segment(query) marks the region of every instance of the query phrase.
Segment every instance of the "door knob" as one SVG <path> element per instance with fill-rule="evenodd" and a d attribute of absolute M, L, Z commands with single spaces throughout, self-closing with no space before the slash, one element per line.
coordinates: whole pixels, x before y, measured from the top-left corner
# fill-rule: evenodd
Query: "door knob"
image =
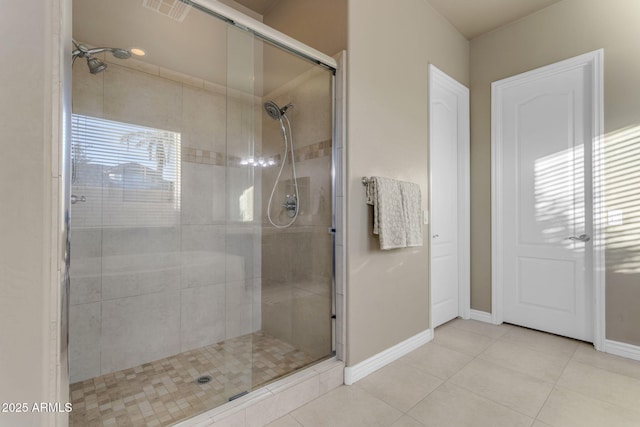
<path fill-rule="evenodd" d="M 577 237 L 573 236 L 567 238 L 568 240 L 584 242 L 588 242 L 590 239 L 590 238 L 587 234 L 583 234 Z"/>

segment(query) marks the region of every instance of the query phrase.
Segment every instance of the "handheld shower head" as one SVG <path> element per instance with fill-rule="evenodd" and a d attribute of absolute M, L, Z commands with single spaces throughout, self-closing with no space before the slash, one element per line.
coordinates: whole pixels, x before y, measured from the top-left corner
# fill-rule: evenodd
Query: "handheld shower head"
<path fill-rule="evenodd" d="M 268 101 L 263 104 L 265 112 L 272 118 L 275 120 L 280 120 L 281 116 L 282 116 L 282 112 L 280 108 L 275 102 L 271 101 Z"/>
<path fill-rule="evenodd" d="M 265 112 L 272 118 L 276 120 L 280 120 L 282 116 L 285 115 L 287 110 L 294 107 L 292 103 L 290 103 L 285 106 L 281 108 L 273 101 L 266 101 L 263 105 Z"/>

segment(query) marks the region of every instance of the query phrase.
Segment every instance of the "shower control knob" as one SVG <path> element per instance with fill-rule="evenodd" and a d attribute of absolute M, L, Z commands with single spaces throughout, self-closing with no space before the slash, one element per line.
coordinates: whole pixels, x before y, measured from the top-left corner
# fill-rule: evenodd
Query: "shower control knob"
<path fill-rule="evenodd" d="M 285 209 L 287 212 L 287 216 L 291 218 L 293 218 L 295 215 L 298 208 L 297 200 L 295 196 L 293 195 L 287 195 L 285 199 L 285 203 L 282 205 Z"/>

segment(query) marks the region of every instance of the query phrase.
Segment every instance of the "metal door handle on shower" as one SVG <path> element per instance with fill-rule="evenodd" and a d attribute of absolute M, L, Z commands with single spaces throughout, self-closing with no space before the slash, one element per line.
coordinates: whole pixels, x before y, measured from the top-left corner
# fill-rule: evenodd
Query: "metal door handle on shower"
<path fill-rule="evenodd" d="M 86 202 L 86 198 L 85 196 L 81 196 L 79 197 L 75 195 L 71 195 L 70 198 L 71 204 L 75 204 L 79 202 Z"/>
<path fill-rule="evenodd" d="M 586 234 L 583 234 L 577 237 L 573 236 L 567 238 L 567 240 L 578 241 L 583 242 L 587 243 L 586 242 L 590 241 L 590 237 Z"/>

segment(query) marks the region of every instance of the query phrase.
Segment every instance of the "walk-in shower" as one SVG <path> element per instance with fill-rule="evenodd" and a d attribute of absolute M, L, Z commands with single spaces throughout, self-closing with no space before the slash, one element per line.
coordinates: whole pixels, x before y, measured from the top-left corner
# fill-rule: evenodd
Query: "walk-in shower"
<path fill-rule="evenodd" d="M 333 69 L 289 52 L 194 6 L 177 21 L 131 0 L 73 0 L 73 57 L 86 59 L 90 72 L 83 66 L 73 67 L 72 170 L 71 189 L 76 198 L 70 213 L 70 276 L 69 355 L 72 411 L 70 425 L 171 425 L 234 399 L 286 375 L 333 356 L 332 320 L 335 316 L 333 281 L 334 210 L 333 169 Z M 91 46 L 132 46 L 142 46 L 148 54 L 141 59 L 120 48 L 87 48 Z M 91 25 L 97 13 L 108 26 Z"/>
<path fill-rule="evenodd" d="M 286 114 L 287 110 L 294 107 L 292 103 L 290 103 L 281 108 L 274 101 L 268 101 L 263 104 L 264 109 L 268 116 L 275 120 L 279 121 L 282 132 L 283 144 L 283 151 L 281 163 L 279 171 L 272 188 L 267 206 L 267 216 L 271 225 L 277 228 L 285 228 L 289 227 L 296 221 L 299 211 L 299 191 L 295 164 L 294 143 L 291 124 Z M 275 223 L 271 216 L 271 208 L 276 188 L 282 176 L 282 173 L 286 164 L 289 150 L 290 151 L 291 173 L 294 191 L 293 194 L 286 194 L 283 205 L 290 220 L 283 224 L 279 224 Z M 287 126 L 285 129 L 285 122 Z"/>

